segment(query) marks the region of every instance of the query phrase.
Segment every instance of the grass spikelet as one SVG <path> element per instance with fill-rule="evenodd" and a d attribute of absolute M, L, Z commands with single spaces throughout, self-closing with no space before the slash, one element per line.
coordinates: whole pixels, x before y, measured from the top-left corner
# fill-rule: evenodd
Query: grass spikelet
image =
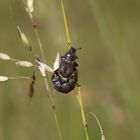
<path fill-rule="evenodd" d="M 31 62 L 27 61 L 17 61 L 16 64 L 17 66 L 28 67 L 32 67 L 33 65 Z"/>
<path fill-rule="evenodd" d="M 31 0 L 26 0 L 26 7 L 30 13 L 32 13 L 34 9 L 33 6 L 33 2 L 35 1 Z"/>
<path fill-rule="evenodd" d="M 11 59 L 10 56 L 4 53 L 0 53 L 0 59 L 5 60 L 10 60 Z"/>
<path fill-rule="evenodd" d="M 45 64 L 46 63 L 41 62 L 39 58 L 36 58 L 36 62 L 38 66 L 38 70 L 39 69 L 42 76 L 45 77 L 46 77 L 46 73 L 47 71 L 52 72 L 54 71 L 52 68 Z"/>
<path fill-rule="evenodd" d="M 32 23 L 32 25 L 35 29 L 36 27 L 36 23 L 33 17 L 34 5 L 33 7 L 34 1 L 32 0 L 25 0 L 24 5 L 25 3 L 25 9 Z"/>
<path fill-rule="evenodd" d="M 5 76 L 0 76 L 0 82 L 3 82 L 8 80 L 9 78 Z"/>
<path fill-rule="evenodd" d="M 30 43 L 26 35 L 21 29 L 19 26 L 16 26 L 19 36 L 21 40 L 25 47 L 29 48 L 30 52 L 32 49 Z"/>

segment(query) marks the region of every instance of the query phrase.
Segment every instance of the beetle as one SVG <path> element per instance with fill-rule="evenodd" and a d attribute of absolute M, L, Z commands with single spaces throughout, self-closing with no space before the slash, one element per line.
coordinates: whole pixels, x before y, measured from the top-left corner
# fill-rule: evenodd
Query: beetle
<path fill-rule="evenodd" d="M 64 93 L 68 93 L 73 90 L 74 90 L 75 87 L 77 83 L 78 79 L 78 71 L 76 67 L 79 65 L 76 63 L 76 59 L 78 58 L 76 55 L 76 50 L 78 49 L 76 49 L 72 47 L 71 47 L 69 51 L 63 56 L 60 59 L 60 64 L 58 68 L 54 72 L 51 80 L 52 80 L 54 88 L 58 91 Z"/>
<path fill-rule="evenodd" d="M 59 52 L 57 55 L 54 63 L 54 67 L 53 69 L 51 68 L 47 65 L 43 63 L 38 59 L 36 61 L 43 76 L 45 76 L 45 72 L 48 71 L 52 72 L 53 74 L 51 80 L 53 84 L 54 89 L 62 93 L 68 93 L 74 89 L 77 84 L 78 80 L 78 71 L 77 69 L 78 65 L 76 61 L 76 59 L 78 59 L 77 55 L 76 57 L 76 52 L 78 49 L 71 47 L 66 53 L 64 56 L 59 57 Z"/>

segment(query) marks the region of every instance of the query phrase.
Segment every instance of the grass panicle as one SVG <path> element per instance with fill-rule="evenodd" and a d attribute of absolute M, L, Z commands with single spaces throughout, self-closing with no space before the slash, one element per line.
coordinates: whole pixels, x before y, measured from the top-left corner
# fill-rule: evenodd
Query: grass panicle
<path fill-rule="evenodd" d="M 39 34 L 37 28 L 36 23 L 34 19 L 32 14 L 33 12 L 33 0 L 29 1 L 31 0 L 28 0 L 24 2 L 25 6 L 25 8 L 28 14 L 32 24 L 33 28 L 35 32 L 35 33 L 38 43 L 42 57 L 44 63 L 46 63 L 46 58 L 44 53 L 43 48 Z M 53 92 L 51 88 L 48 80 L 47 73 L 46 73 L 44 78 L 43 76 L 44 83 L 46 88 L 46 92 L 50 95 L 48 96 L 51 102 L 52 109 L 53 111 L 54 117 L 58 132 L 59 138 L 61 140 L 62 140 L 62 136 L 60 128 L 60 126 L 57 115 L 56 110 L 55 101 L 53 97 Z"/>

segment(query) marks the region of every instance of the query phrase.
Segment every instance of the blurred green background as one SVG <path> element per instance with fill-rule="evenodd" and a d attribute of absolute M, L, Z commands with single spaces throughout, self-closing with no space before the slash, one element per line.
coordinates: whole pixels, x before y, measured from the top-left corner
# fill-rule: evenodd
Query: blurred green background
<path fill-rule="evenodd" d="M 82 50 L 78 51 L 79 75 L 79 81 L 81 87 L 85 110 L 89 127 L 90 140 L 100 140 L 100 131 L 96 121 L 87 113 L 92 111 L 99 117 L 107 140 L 140 140 L 140 109 L 139 105 L 140 95 L 140 61 L 140 46 L 140 0 L 64 0 L 65 7 L 73 47 L 82 47 Z M 35 87 L 35 94 L 30 104 L 28 102 L 28 90 L 30 81 L 26 80 L 13 80 L 2 83 L 0 83 L 0 140 L 59 140 L 59 139 L 50 103 L 46 95 L 46 91 L 39 72 L 37 72 L 37 79 L 38 83 Z M 26 48 L 22 44 L 18 36 L 15 26 L 10 18 L 11 13 L 10 8 L 12 9 L 14 18 L 15 18 L 17 23 L 27 35 L 36 49 L 38 55 L 40 56 L 37 39 L 21 0 L 0 0 L 0 52 L 8 53 L 11 57 L 30 61 L 34 63 L 34 58 Z M 63 55 L 68 50 L 67 46 L 64 24 L 59 0 L 34 0 L 34 16 L 37 22 L 39 33 L 48 65 L 52 66 L 53 62 L 58 51 Z M 63 140 L 85 140 L 85 136 L 82 124 L 79 105 L 73 93 L 65 95 L 56 92 L 55 97 L 58 117 L 63 138 Z M 13 76 L 31 76 L 34 69 L 26 68 L 17 67 L 13 62 L 9 62 L 0 60 L 0 75 Z"/>

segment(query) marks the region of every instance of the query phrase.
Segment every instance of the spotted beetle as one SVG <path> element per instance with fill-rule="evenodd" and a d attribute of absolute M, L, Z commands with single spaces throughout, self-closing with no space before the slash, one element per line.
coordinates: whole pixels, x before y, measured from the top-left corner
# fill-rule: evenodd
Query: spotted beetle
<path fill-rule="evenodd" d="M 63 56 L 60 59 L 60 64 L 57 70 L 54 71 L 52 78 L 53 85 L 56 90 L 63 93 L 67 93 L 73 90 L 75 87 L 77 83 L 78 79 L 78 71 L 76 67 L 79 65 L 76 62 L 77 57 L 76 54 L 76 49 L 72 47 L 71 47 L 69 51 Z"/>
<path fill-rule="evenodd" d="M 78 71 L 77 69 L 78 65 L 75 60 L 79 58 L 76 55 L 76 51 L 78 50 L 72 47 L 71 47 L 67 53 L 63 56 L 59 57 L 59 52 L 57 55 L 54 63 L 54 67 L 53 69 L 51 68 L 47 65 L 43 63 L 37 58 L 36 61 L 38 65 L 39 69 L 41 73 L 45 78 L 46 74 L 46 71 L 49 71 L 53 73 L 51 80 L 53 84 L 53 87 L 58 91 L 62 93 L 68 93 L 74 89 L 77 83 L 78 79 Z"/>

